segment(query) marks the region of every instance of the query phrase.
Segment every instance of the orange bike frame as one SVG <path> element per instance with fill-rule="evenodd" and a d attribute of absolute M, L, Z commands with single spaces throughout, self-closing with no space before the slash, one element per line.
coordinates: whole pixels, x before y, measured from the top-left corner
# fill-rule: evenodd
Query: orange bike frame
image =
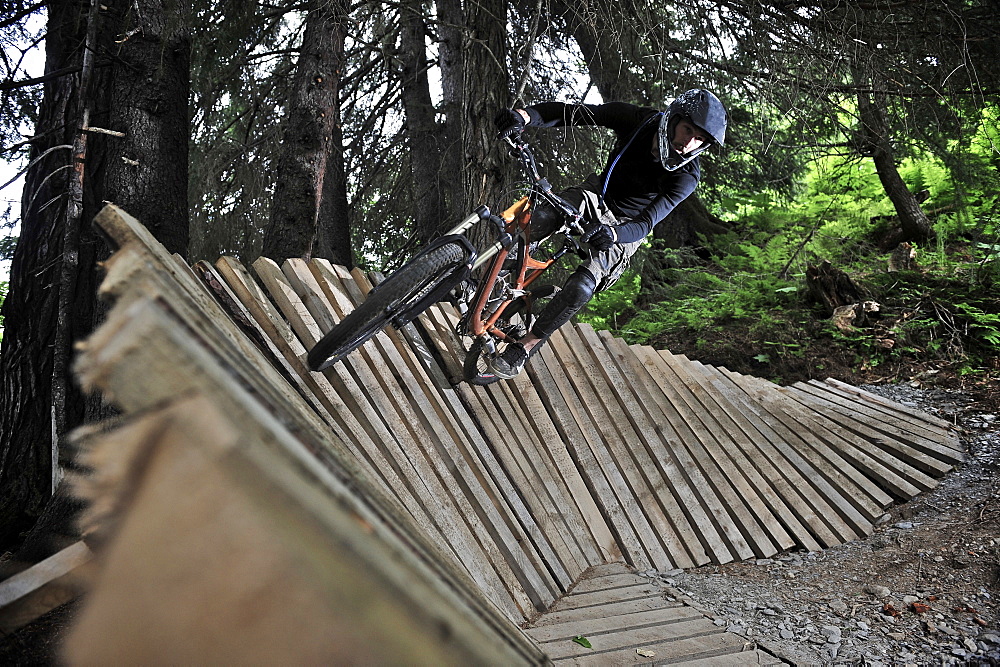
<path fill-rule="evenodd" d="M 513 286 L 513 290 L 524 290 L 534 282 L 555 260 L 538 261 L 531 257 L 528 251 L 530 246 L 529 227 L 531 215 L 529 197 L 524 197 L 502 213 L 502 218 L 506 223 L 505 231 L 513 237 L 523 234 L 525 239 L 524 248 L 524 260 L 517 268 Z M 488 333 L 503 339 L 509 338 L 503 331 L 496 327 L 496 323 L 502 316 L 505 310 L 515 300 L 511 299 L 504 300 L 485 320 L 483 316 L 487 300 L 493 289 L 503 265 L 509 254 L 509 249 L 500 249 L 492 259 L 487 275 L 480 287 L 469 322 L 469 334 L 478 337 Z"/>

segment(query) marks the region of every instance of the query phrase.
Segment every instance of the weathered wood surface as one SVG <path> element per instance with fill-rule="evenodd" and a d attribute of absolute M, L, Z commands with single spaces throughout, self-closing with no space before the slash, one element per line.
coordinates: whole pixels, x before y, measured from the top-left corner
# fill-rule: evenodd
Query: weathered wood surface
<path fill-rule="evenodd" d="M 703 660 L 708 664 L 783 664 L 781 661 L 749 644 L 741 637 L 727 632 L 697 611 L 675 599 L 670 590 L 651 580 L 637 575 L 623 567 L 615 573 L 587 572 L 573 590 L 533 623 L 526 631 L 557 665 L 578 665 L 683 664 Z M 579 636 L 591 643 L 589 648 L 573 640 Z"/>
<path fill-rule="evenodd" d="M 457 315 L 446 303 L 432 308 L 404 331 L 386 330 L 324 373 L 310 373 L 303 362 L 307 350 L 372 289 L 368 276 L 320 260 L 256 261 L 252 273 L 230 257 L 189 267 L 164 251 L 135 220 L 111 206 L 96 221 L 120 247 L 110 261 L 101 293 L 115 301 L 114 316 L 85 344 L 78 371 L 85 385 L 101 390 L 129 416 L 158 411 L 192 396 L 202 397 L 205 433 L 232 441 L 232 429 L 283 464 L 258 476 L 227 471 L 226 464 L 248 469 L 235 444 L 205 464 L 205 473 L 224 486 L 215 502 L 234 502 L 249 513 L 269 492 L 297 498 L 302 483 L 315 493 L 305 508 L 281 505 L 302 525 L 314 525 L 319 497 L 354 517 L 376 552 L 383 540 L 389 556 L 380 560 L 383 602 L 408 575 L 420 579 L 420 591 L 467 620 L 456 642 L 429 640 L 425 656 L 481 656 L 464 642 L 478 633 L 493 633 L 494 661 L 533 662 L 542 656 L 516 627 L 546 610 L 536 627 L 600 621 L 600 607 L 634 625 L 600 632 L 608 651 L 586 652 L 560 645 L 549 657 L 577 661 L 626 660 L 620 649 L 639 644 L 684 652 L 692 660 L 731 656 L 732 638 L 702 631 L 697 619 L 650 601 L 641 584 L 624 585 L 618 559 L 640 569 L 667 569 L 767 556 L 795 546 L 815 550 L 867 534 L 887 506 L 930 488 L 963 456 L 955 430 L 946 423 L 834 381 L 782 387 L 620 340 L 582 325 L 562 328 L 516 379 L 484 387 L 459 386 L 464 342 L 454 332 Z M 136 477 L 109 474 L 88 488 L 94 539 L 114 550 L 130 512 L 138 511 Z M 142 427 L 106 434 L 129 461 L 153 456 L 143 443 L 153 440 L 186 461 L 171 423 L 136 419 Z M 79 655 L 92 656 L 94 634 L 115 617 L 108 601 L 79 634 Z M 353 596 L 349 585 L 334 582 L 318 593 L 302 593 L 321 617 L 326 593 Z M 321 557 L 286 544 L 267 553 L 275 564 Z M 218 528 L 212 515 L 194 513 L 179 523 L 194 534 Z M 274 528 L 263 516 L 248 533 L 232 536 L 243 549 Z M 303 542 L 339 544 L 341 523 L 331 522 Z M 302 657 L 333 656 L 318 638 L 304 636 Z M 352 556 L 334 548 L 329 557 L 336 571 L 352 577 Z M 127 534 L 132 554 L 146 553 L 140 531 Z M 375 623 L 369 614 L 349 606 L 350 623 Z M 195 557 L 169 571 L 198 573 Z M 295 589 L 303 580 L 283 574 L 274 580 Z M 399 646 L 389 640 L 380 656 L 392 656 Z M 125 554 L 112 567 L 132 568 Z M 152 501 L 142 511 L 167 511 Z M 159 483 L 138 467 L 150 488 Z M 661 624 L 674 634 L 656 635 Z"/>
<path fill-rule="evenodd" d="M 76 542 L 44 560 L 0 582 L 0 634 L 6 634 L 28 624 L 49 611 L 75 598 L 86 589 L 86 582 L 93 555 L 88 547 L 82 542 Z"/>

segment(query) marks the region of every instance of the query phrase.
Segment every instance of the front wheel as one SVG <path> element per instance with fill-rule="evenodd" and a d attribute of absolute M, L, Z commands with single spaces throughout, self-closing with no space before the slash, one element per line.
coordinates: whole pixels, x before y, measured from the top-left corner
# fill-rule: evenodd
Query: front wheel
<path fill-rule="evenodd" d="M 404 313 L 439 286 L 444 279 L 466 260 L 466 251 L 458 243 L 448 243 L 418 256 L 391 275 L 375 289 L 371 291 L 365 301 L 330 330 L 308 353 L 307 360 L 310 370 L 320 371 L 339 361 L 382 329 L 398 314 Z"/>

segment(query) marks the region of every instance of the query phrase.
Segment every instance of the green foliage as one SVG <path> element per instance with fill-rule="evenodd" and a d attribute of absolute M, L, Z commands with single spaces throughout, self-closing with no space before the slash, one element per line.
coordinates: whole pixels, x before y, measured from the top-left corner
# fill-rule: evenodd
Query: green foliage
<path fill-rule="evenodd" d="M 597 329 L 617 329 L 625 322 L 621 318 L 629 313 L 638 293 L 640 281 L 637 273 L 633 270 L 628 270 L 623 275 L 611 288 L 596 295 L 588 306 L 586 313 L 582 318 Z"/>
<path fill-rule="evenodd" d="M 774 368 L 778 361 L 807 357 L 810 345 L 840 346 L 857 367 L 871 368 L 921 362 L 950 365 L 959 372 L 975 372 L 1000 355 L 1000 305 L 993 292 L 1000 279 L 1000 183 L 995 107 L 991 107 L 973 140 L 963 146 L 976 170 L 962 174 L 935 154 L 914 152 L 900 164 L 900 173 L 912 193 L 927 190 L 924 210 L 932 216 L 934 238 L 916 249 L 917 272 L 888 273 L 888 252 L 877 247 L 880 238 L 895 220 L 894 211 L 870 159 L 829 155 L 814 160 L 801 180 L 794 200 L 774 190 L 730 191 L 718 199 L 718 207 L 733 224 L 734 231 L 708 242 L 712 259 L 677 262 L 662 275 L 669 285 L 661 299 L 636 313 L 628 308 L 640 287 L 634 274 L 595 301 L 581 318 L 598 327 L 609 327 L 633 343 L 654 343 L 681 337 L 699 347 L 725 339 L 726 331 L 737 330 L 750 341 L 729 353 L 743 356 L 748 365 Z M 849 273 L 868 298 L 881 304 L 880 317 L 848 334 L 836 329 L 809 296 L 805 280 L 806 268 L 823 260 Z M 632 316 L 624 323 L 622 312 Z"/>
<path fill-rule="evenodd" d="M 4 236 L 0 238 L 0 262 L 6 262 L 13 259 L 15 249 L 20 238 L 16 236 Z"/>

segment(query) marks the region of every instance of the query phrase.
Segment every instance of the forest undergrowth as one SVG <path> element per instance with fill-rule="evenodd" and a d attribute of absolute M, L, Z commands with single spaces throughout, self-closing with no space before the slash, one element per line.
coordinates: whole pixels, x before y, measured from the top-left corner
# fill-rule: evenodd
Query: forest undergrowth
<path fill-rule="evenodd" d="M 631 343 L 650 345 L 740 373 L 762 377 L 781 384 L 832 377 L 854 384 L 910 383 L 915 387 L 964 389 L 994 407 L 1000 400 L 1000 310 L 1000 235 L 995 220 L 996 197 L 981 196 L 973 206 L 951 208 L 936 217 L 932 237 L 918 243 L 895 243 L 891 215 L 880 215 L 879 201 L 858 197 L 853 211 L 828 205 L 824 211 L 787 208 L 755 208 L 733 223 L 732 232 L 705 241 L 701 248 L 670 249 L 651 244 L 644 249 L 635 266 L 612 289 L 598 296 L 581 319 L 599 328 L 608 328 Z M 815 277 L 824 271 L 838 276 L 837 298 L 858 304 L 846 319 L 835 317 L 829 296 Z M 657 284 L 641 284 L 640 276 L 656 276 Z M 652 273 L 643 263 L 655 262 L 659 269 Z"/>
<path fill-rule="evenodd" d="M 997 407 L 1000 402 L 1000 301 L 997 297 L 997 260 L 971 252 L 968 241 L 942 248 L 933 258 L 924 253 L 926 265 L 918 261 L 905 271 L 888 271 L 889 253 L 874 251 L 870 256 L 857 256 L 847 275 L 857 288 L 863 302 L 874 304 L 862 320 L 839 328 L 830 314 L 809 290 L 804 275 L 772 276 L 727 271 L 715 257 L 688 260 L 688 265 L 674 269 L 671 282 L 659 288 L 659 299 L 640 308 L 621 308 L 622 299 L 641 298 L 633 275 L 601 299 L 584 319 L 611 329 L 631 343 L 647 344 L 737 372 L 762 377 L 783 385 L 830 377 L 854 384 L 911 383 L 914 387 L 962 389 Z"/>

